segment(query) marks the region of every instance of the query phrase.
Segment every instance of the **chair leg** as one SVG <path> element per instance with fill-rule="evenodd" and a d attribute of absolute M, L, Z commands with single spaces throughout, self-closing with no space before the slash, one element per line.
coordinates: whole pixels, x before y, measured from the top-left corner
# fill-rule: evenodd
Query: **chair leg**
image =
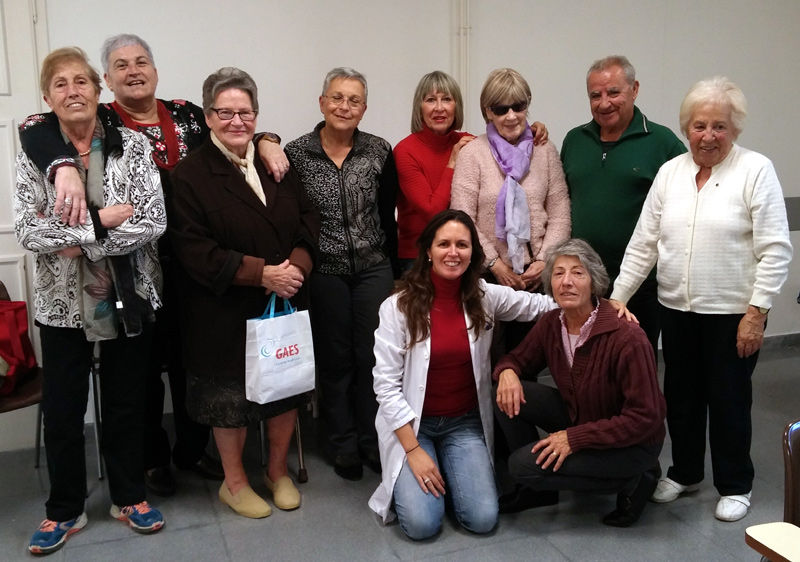
<path fill-rule="evenodd" d="M 266 467 L 267 463 L 266 436 L 267 429 L 266 426 L 266 420 L 261 420 L 259 424 L 259 431 L 258 429 L 261 457 L 261 461 L 262 467 Z"/>
<path fill-rule="evenodd" d="M 298 483 L 304 483 L 308 481 L 308 477 L 307 470 L 305 466 L 301 432 L 299 417 L 296 421 L 295 431 L 298 457 Z"/>
<path fill-rule="evenodd" d="M 35 462 L 34 467 L 38 469 L 40 465 L 41 438 L 42 424 L 42 419 L 43 415 L 41 401 L 37 407 L 36 435 L 35 440 Z"/>
<path fill-rule="evenodd" d="M 92 382 L 92 388 L 94 411 L 94 423 L 95 445 L 97 458 L 98 474 L 98 480 L 104 480 L 104 469 L 100 446 L 102 430 L 101 425 L 99 386 L 97 379 L 97 372 L 93 370 L 90 375 Z"/>

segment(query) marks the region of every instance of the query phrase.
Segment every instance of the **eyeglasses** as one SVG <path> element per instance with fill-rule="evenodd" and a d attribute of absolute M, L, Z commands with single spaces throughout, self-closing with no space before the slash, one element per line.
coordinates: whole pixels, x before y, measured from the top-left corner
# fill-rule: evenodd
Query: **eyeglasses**
<path fill-rule="evenodd" d="M 351 109 L 355 109 L 359 107 L 363 104 L 363 100 L 361 98 L 354 96 L 348 98 L 340 94 L 336 94 L 330 95 L 325 94 L 324 96 L 329 100 L 332 105 L 336 106 L 340 106 L 345 102 Z"/>
<path fill-rule="evenodd" d="M 502 116 L 506 114 L 509 110 L 509 109 L 515 112 L 521 112 L 526 110 L 528 106 L 528 101 L 522 101 L 509 105 L 502 105 L 490 106 L 489 108 L 494 115 L 498 116 Z"/>
<path fill-rule="evenodd" d="M 255 120 L 258 112 L 253 110 L 233 111 L 234 110 L 223 108 L 215 108 L 211 107 L 209 109 L 215 112 L 220 120 L 227 121 L 232 120 L 237 115 L 239 115 L 240 119 L 245 122 L 250 122 Z"/>

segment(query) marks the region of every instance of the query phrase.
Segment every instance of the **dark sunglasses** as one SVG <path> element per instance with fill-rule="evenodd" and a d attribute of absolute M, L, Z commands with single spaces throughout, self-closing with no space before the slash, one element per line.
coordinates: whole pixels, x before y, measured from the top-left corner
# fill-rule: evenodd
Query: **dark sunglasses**
<path fill-rule="evenodd" d="M 528 105 L 528 101 L 522 101 L 509 105 L 504 105 L 490 106 L 490 109 L 494 115 L 499 116 L 505 115 L 510 109 L 516 112 L 521 112 L 527 109 Z"/>

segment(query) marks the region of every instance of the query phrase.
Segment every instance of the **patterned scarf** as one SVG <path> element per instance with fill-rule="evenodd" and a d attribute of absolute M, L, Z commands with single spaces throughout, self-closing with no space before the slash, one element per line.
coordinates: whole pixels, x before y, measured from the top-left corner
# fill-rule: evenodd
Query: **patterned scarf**
<path fill-rule="evenodd" d="M 521 136 L 516 145 L 512 145 L 499 134 L 491 121 L 487 126 L 487 135 L 491 151 L 502 171 L 506 175 L 497 199 L 495 211 L 496 215 L 495 233 L 497 238 L 508 243 L 508 255 L 515 273 L 523 274 L 525 257 L 524 252 L 525 245 L 530 241 L 530 214 L 526 194 L 518 182 L 529 172 L 533 145 L 533 135 L 527 123 Z"/>
<path fill-rule="evenodd" d="M 127 337 L 141 334 L 143 320 L 155 321 L 154 312 L 148 300 L 137 294 L 135 287 L 135 274 L 131 254 L 116 256 L 111 256 L 92 262 L 84 256 L 77 257 L 80 261 L 78 284 L 81 290 L 81 316 L 87 341 L 99 341 L 117 338 L 119 325 L 122 321 Z M 93 134 L 88 165 L 85 176 L 87 201 L 89 205 L 99 209 L 105 207 L 104 190 L 104 164 L 103 147 L 104 131 L 102 126 L 98 121 Z"/>

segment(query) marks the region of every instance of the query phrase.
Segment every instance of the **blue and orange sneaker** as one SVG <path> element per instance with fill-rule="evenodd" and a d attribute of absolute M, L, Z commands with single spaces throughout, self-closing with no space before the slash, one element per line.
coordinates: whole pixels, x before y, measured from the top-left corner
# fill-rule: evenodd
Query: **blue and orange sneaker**
<path fill-rule="evenodd" d="M 120 507 L 112 504 L 110 512 L 111 516 L 119 520 L 127 523 L 136 532 L 145 534 L 157 531 L 164 526 L 164 521 L 163 516 L 159 510 L 150 506 L 146 500 L 141 503 L 129 506 Z"/>
<path fill-rule="evenodd" d="M 41 523 L 38 529 L 32 536 L 29 546 L 29 551 L 34 554 L 48 554 L 56 551 L 63 547 L 66 541 L 67 537 L 83 528 L 87 524 L 88 520 L 85 512 L 74 519 L 62 522 L 58 522 L 46 519 Z"/>

